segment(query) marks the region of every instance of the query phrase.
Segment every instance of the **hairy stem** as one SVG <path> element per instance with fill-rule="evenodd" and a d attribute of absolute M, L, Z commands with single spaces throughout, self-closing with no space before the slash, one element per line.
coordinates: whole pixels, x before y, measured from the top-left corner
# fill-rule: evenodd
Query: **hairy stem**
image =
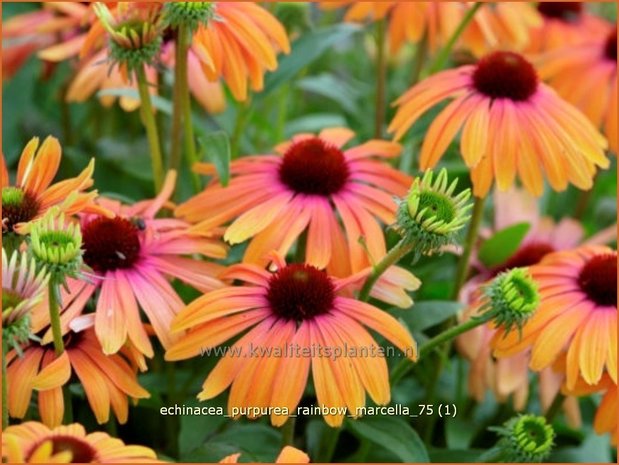
<path fill-rule="evenodd" d="M 55 352 L 57 356 L 61 355 L 64 351 L 64 345 L 61 327 L 60 319 L 59 296 L 59 285 L 51 278 L 48 284 L 48 297 L 50 318 L 53 337 L 53 341 Z"/>
<path fill-rule="evenodd" d="M 388 268 L 396 263 L 409 252 L 413 249 L 413 245 L 402 239 L 385 255 L 379 263 L 374 266 L 371 273 L 367 278 L 359 294 L 359 300 L 366 302 L 368 300 L 372 289 L 375 284 L 380 277 Z"/>
<path fill-rule="evenodd" d="M 148 88 L 148 84 L 144 67 L 138 67 L 135 71 L 141 103 L 140 107 L 143 125 L 145 126 L 149 143 L 154 182 L 155 192 L 159 192 L 163 183 L 163 167 L 160 143 L 150 95 Z"/>
<path fill-rule="evenodd" d="M 456 43 L 466 28 L 473 19 L 478 10 L 482 7 L 484 2 L 476 2 L 467 12 L 458 26 L 443 48 L 439 53 L 429 68 L 430 75 L 444 68 L 445 65 Z"/>

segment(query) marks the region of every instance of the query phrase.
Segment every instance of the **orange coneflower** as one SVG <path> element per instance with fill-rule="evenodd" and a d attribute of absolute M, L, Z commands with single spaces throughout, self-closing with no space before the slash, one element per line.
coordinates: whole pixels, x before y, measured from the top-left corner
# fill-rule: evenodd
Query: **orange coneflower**
<path fill-rule="evenodd" d="M 308 455 L 304 452 L 298 449 L 291 446 L 285 446 L 275 460 L 275 463 L 309 463 L 310 460 Z M 237 463 L 241 455 L 240 453 L 237 453 L 227 456 L 218 462 L 220 463 Z"/>
<path fill-rule="evenodd" d="M 77 177 L 64 180 L 52 185 L 53 180 L 58 170 L 61 159 L 61 146 L 56 138 L 48 136 L 39 148 L 39 137 L 32 138 L 22 151 L 17 170 L 17 177 L 15 185 L 9 185 L 9 178 L 4 156 L 1 156 L 2 216 L 2 226 L 3 232 L 15 232 L 21 234 L 26 233 L 32 221 L 44 215 L 47 210 L 57 205 L 62 213 L 74 214 L 82 211 L 109 215 L 108 211 L 93 202 L 97 195 L 97 190 L 86 192 L 93 184 L 94 158 Z"/>
<path fill-rule="evenodd" d="M 205 25 L 200 25 L 194 35 L 188 57 L 190 71 L 188 75 L 190 90 L 199 102 L 208 110 L 214 112 L 222 111 L 225 104 L 220 82 L 225 82 L 236 99 L 243 101 L 248 97 L 248 85 L 255 91 L 262 90 L 264 73 L 276 69 L 277 65 L 276 55 L 278 51 L 290 52 L 290 45 L 284 27 L 266 10 L 254 2 L 213 2 L 215 17 Z M 112 88 L 135 86 L 118 68 L 110 69 L 105 63 L 110 52 L 103 39 L 105 31 L 97 17 L 90 11 L 84 20 L 90 24 L 89 32 L 73 39 L 70 44 L 66 43 L 42 50 L 39 54 L 41 58 L 53 62 L 62 61 L 79 55 L 80 61 L 76 75 L 67 92 L 67 100 L 72 101 L 84 101 L 97 91 Z M 166 29 L 163 33 L 163 43 L 161 55 L 156 60 L 167 66 L 174 66 L 173 51 L 175 40 Z M 125 110 L 133 110 L 139 106 L 139 100 L 124 95 L 119 101 Z M 123 8 L 128 11 L 142 7 L 141 2 L 126 2 Z M 156 71 L 152 66 L 146 69 L 149 82 L 156 82 Z M 105 105 L 111 105 L 116 97 L 112 95 L 104 95 L 100 98 Z M 117 16 L 117 3 L 108 4 L 112 16 Z"/>
<path fill-rule="evenodd" d="M 616 153 L 619 148 L 618 123 L 617 58 L 617 27 L 607 22 L 601 22 L 598 26 L 598 31 L 602 30 L 604 33 L 583 43 L 555 50 L 542 57 L 539 68 L 540 77 L 548 82 L 560 95 L 583 111 L 597 127 L 603 128 L 612 150 Z"/>
<path fill-rule="evenodd" d="M 350 279 L 336 279 L 308 264 L 286 264 L 281 257 L 274 255 L 275 272 L 269 272 L 255 265 L 245 264 L 233 265 L 225 274 L 226 278 L 242 280 L 249 285 L 238 287 L 228 287 L 205 294 L 186 307 L 175 319 L 172 325 L 172 331 L 190 330 L 186 336 L 167 350 L 165 358 L 169 361 L 191 358 L 248 330 L 234 345 L 208 376 L 198 397 L 201 401 L 217 396 L 231 385 L 228 407 L 232 414 L 236 408 L 249 410 L 240 414 L 255 418 L 265 413 L 255 411 L 252 407 L 281 409 L 271 412 L 271 423 L 281 426 L 295 410 L 303 394 L 311 367 L 318 404 L 328 424 L 335 426 L 341 425 L 347 407 L 350 415 L 357 416 L 365 403 L 365 391 L 380 406 L 390 401 L 389 381 L 386 360 L 364 325 L 382 335 L 414 361 L 417 356 L 415 342 L 409 333 L 396 319 L 376 307 L 339 294 L 350 283 Z M 273 351 L 280 350 L 279 358 Z M 357 354 L 349 353 L 352 347 Z"/>
<path fill-rule="evenodd" d="M 580 375 L 588 385 L 598 383 L 606 371 L 615 383 L 617 375 L 617 252 L 605 246 L 584 246 L 574 250 L 556 252 L 547 256 L 537 265 L 530 267 L 531 273 L 540 287 L 541 306 L 522 330 L 522 338 L 517 334 L 503 335 L 498 331 L 493 340 L 495 356 L 508 356 L 531 347 L 530 368 L 537 371 L 550 366 L 562 355 L 566 356 L 565 370 L 567 388 L 572 389 Z"/>
<path fill-rule="evenodd" d="M 321 9 L 331 9 L 350 5 L 345 16 L 346 21 L 380 20 L 388 17 L 389 26 L 388 33 L 391 53 L 397 53 L 405 42 L 418 43 L 426 36 L 430 50 L 435 50 L 446 43 L 455 31 L 473 2 L 403 2 L 397 1 L 375 2 L 345 0 L 320 2 Z M 498 2 L 494 5 L 487 4 L 477 12 L 471 23 L 463 32 L 459 42 L 460 46 L 478 56 L 500 45 L 509 45 L 515 49 L 522 49 L 528 42 L 528 29 L 542 23 L 538 13 L 527 3 Z"/>
<path fill-rule="evenodd" d="M 420 167 L 424 170 L 436 165 L 457 133 L 462 129 L 460 148 L 465 163 L 470 168 L 475 196 L 485 197 L 496 179 L 499 190 L 506 190 L 513 185 L 517 174 L 528 192 L 539 196 L 543 193 L 544 171 L 553 190 L 564 190 L 570 183 L 581 189 L 591 189 L 596 167 L 609 167 L 609 161 L 604 154 L 607 144 L 604 138 L 580 111 L 557 96 L 551 88 L 540 82 L 535 68 L 522 56 L 514 52 L 498 51 L 485 56 L 475 65 L 468 65 L 438 73 L 411 88 L 396 101 L 399 108 L 389 128 L 398 140 L 430 108 L 448 98 L 454 99 L 433 121 L 424 140 L 420 156 Z"/>
<path fill-rule="evenodd" d="M 273 155 L 243 157 L 231 164 L 232 179 L 227 187 L 222 187 L 217 177 L 204 191 L 178 207 L 176 213 L 191 222 L 198 223 L 191 229 L 195 232 L 209 231 L 214 227 L 232 221 L 223 238 L 234 245 L 253 237 L 244 255 L 244 261 L 263 264 L 271 249 L 286 254 L 301 235 L 307 230 L 306 262 L 319 268 L 326 268 L 333 276 L 344 277 L 357 272 L 370 265 L 371 260 L 380 260 L 386 253 L 384 237 L 376 217 L 386 224 L 394 222 L 397 206 L 392 196 L 404 196 L 411 183 L 411 178 L 389 166 L 384 160 L 398 156 L 401 150 L 400 144 L 375 139 L 347 149 L 342 148 L 355 136 L 352 131 L 342 128 L 330 128 L 322 131 L 319 135 L 299 134 L 290 141 L 277 146 Z M 373 292 L 376 296 L 388 281 L 412 280 L 411 274 L 400 268 L 391 268 Z M 214 165 L 209 164 L 196 164 L 195 171 L 202 174 L 215 175 Z M 411 304 L 410 298 L 402 295 L 396 305 L 407 306 Z M 365 238 L 365 244 L 360 243 L 359 238 Z"/>
<path fill-rule="evenodd" d="M 565 386 L 562 387 L 562 391 L 565 395 L 584 396 L 596 393 L 602 393 L 602 399 L 597 408 L 593 423 L 594 430 L 598 434 L 611 433 L 611 443 L 616 446 L 619 433 L 618 429 L 617 412 L 619 407 L 618 398 L 617 383 L 613 381 L 606 372 L 601 380 L 594 385 L 589 384 L 579 377 L 573 387 L 569 389 Z"/>
<path fill-rule="evenodd" d="M 550 217 L 541 217 L 536 199 L 525 191 L 519 190 L 513 190 L 506 192 L 494 192 L 494 231 L 499 231 L 519 223 L 527 222 L 532 226 L 518 248 L 505 262 L 487 268 L 477 257 L 472 258 L 477 274 L 464 285 L 460 295 L 461 301 L 468 306 L 461 316 L 462 321 L 466 321 L 475 315 L 475 306 L 471 305 L 475 299 L 475 294 L 480 285 L 502 272 L 518 267 L 527 267 L 537 264 L 547 255 L 555 251 L 572 249 L 582 243 L 591 244 L 601 244 L 616 240 L 616 226 L 604 230 L 583 242 L 584 230 L 580 223 L 570 218 L 563 218 L 557 223 Z M 515 354 L 509 357 L 494 358 L 489 344 L 496 331 L 491 325 L 482 325 L 459 336 L 455 342 L 459 352 L 472 362 L 469 377 L 469 391 L 476 400 L 483 401 L 487 390 L 491 390 L 499 401 L 506 401 L 509 396 L 513 396 L 514 407 L 518 410 L 525 409 L 530 385 L 528 365 L 530 357 L 525 353 Z M 548 408 L 559 387 L 563 375 L 556 374 L 549 368 L 541 371 L 539 380 L 541 401 L 544 410 Z M 576 424 L 578 419 L 578 405 L 572 397 L 564 404 L 572 424 Z"/>
<path fill-rule="evenodd" d="M 190 225 L 183 221 L 171 218 L 156 218 L 157 213 L 165 206 L 174 189 L 176 175 L 173 171 L 168 174 L 162 190 L 156 198 L 127 206 L 113 200 L 102 198 L 99 203 L 117 215 L 113 218 L 107 218 L 100 215 L 80 215 L 85 264 L 92 269 L 94 274 L 89 281 L 70 281 L 70 294 L 66 296 L 70 304 L 66 310 L 73 318 L 79 315 L 92 295 L 99 289 L 95 313 L 83 315 L 72 322 L 73 328 L 80 329 L 94 324 L 95 331 L 105 354 L 114 354 L 129 340 L 139 352 L 149 357 L 153 357 L 153 348 L 141 322 L 139 308 L 143 309 L 161 343 L 166 347 L 174 340 L 169 331 L 170 322 L 184 304 L 170 283 L 168 277 L 177 278 L 202 291 L 212 290 L 224 285 L 214 277 L 222 270 L 219 265 L 202 261 L 187 256 L 199 254 L 214 258 L 225 258 L 227 247 L 215 237 L 198 237 L 189 232 Z M 68 317 L 63 320 L 68 326 Z"/>
<path fill-rule="evenodd" d="M 570 47 L 587 41 L 602 34 L 605 21 L 586 11 L 586 2 L 559 2 L 549 1 L 538 3 L 537 9 L 542 18 L 541 24 L 533 26 L 529 31 L 529 44 L 526 48 L 526 53 L 536 54 L 553 50 L 557 48 Z"/>
<path fill-rule="evenodd" d="M 106 433 L 98 432 L 87 434 L 84 428 L 81 424 L 76 423 L 51 429 L 41 423 L 30 421 L 19 425 L 9 426 L 2 434 L 2 455 L 8 463 L 150 463 L 159 462 L 154 451 L 147 447 L 136 445 L 126 445 L 119 439 L 111 437 Z"/>
<path fill-rule="evenodd" d="M 128 397 L 136 399 L 149 397 L 149 393 L 138 384 L 136 374 L 125 357 L 118 354 L 107 356 L 103 354 L 101 346 L 92 330 L 88 330 L 79 333 L 69 332 L 64 336 L 65 351 L 59 356 L 55 355 L 53 344 L 42 345 L 35 342 L 22 348 L 24 355 L 20 356 L 13 350 L 7 356 L 8 403 L 9 413 L 13 418 L 23 418 L 27 412 L 32 395 L 33 389 L 38 391 L 38 407 L 42 422 L 51 427 L 60 426 L 64 413 L 63 386 L 67 384 L 74 372 L 84 388 L 86 397 L 98 423 L 108 422 L 111 407 L 120 423 L 126 423 L 128 415 Z"/>
<path fill-rule="evenodd" d="M 41 9 L 12 17 L 3 22 L 2 34 L 3 46 L 2 60 L 3 68 L 3 79 L 11 79 L 32 54 L 43 49 L 53 49 L 57 47 L 69 48 L 74 47 L 78 44 L 81 31 L 80 29 L 89 7 L 79 2 L 46 2 L 42 4 Z M 48 66 L 46 71 L 50 71 L 52 67 Z M 43 61 L 49 66 L 49 62 Z"/>

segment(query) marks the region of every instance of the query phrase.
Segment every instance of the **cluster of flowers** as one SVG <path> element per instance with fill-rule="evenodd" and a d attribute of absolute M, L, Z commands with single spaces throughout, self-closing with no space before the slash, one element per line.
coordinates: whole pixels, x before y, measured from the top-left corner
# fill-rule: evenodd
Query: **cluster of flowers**
<path fill-rule="evenodd" d="M 461 155 L 470 172 L 477 209 L 496 183 L 496 230 L 523 220 L 533 225 L 517 252 L 504 263 L 487 270 L 473 255 L 476 274 L 458 294 L 467 307 L 461 319 L 473 329 L 458 336 L 458 349 L 471 361 L 470 392 L 479 399 L 491 388 L 502 401 L 513 394 L 517 408 L 523 409 L 528 394 L 529 370 L 539 372 L 543 407 L 547 409 L 559 390 L 569 397 L 564 406 L 571 420 L 579 422 L 574 397 L 600 391 L 604 396 L 595 419 L 596 432 L 617 432 L 617 253 L 603 244 L 615 239 L 605 231 L 582 243 L 583 231 L 575 221 L 542 219 L 532 207 L 547 182 L 553 190 L 591 189 L 597 170 L 609 166 L 606 149 L 617 150 L 616 28 L 582 10 L 580 4 L 499 3 L 476 10 L 467 2 L 324 2 L 325 9 L 351 3 L 346 20 L 387 20 L 390 51 L 396 54 L 405 43 L 426 41 L 431 52 L 443 47 L 469 15 L 475 15 L 458 44 L 470 52 L 475 62 L 430 75 L 396 100 L 397 112 L 388 128 L 395 141 L 376 139 L 353 145 L 354 131 L 333 127 L 316 134 L 298 134 L 266 155 L 244 156 L 232 162 L 230 182 L 223 182 L 213 164 L 194 163 L 193 172 L 211 178 L 204 190 L 179 205 L 172 202 L 177 170 L 153 166 L 158 192 L 155 198 L 129 205 L 97 195 L 93 187 L 94 159 L 77 177 L 53 183 L 61 161 L 61 145 L 55 138 L 31 139 L 22 152 L 13 184 L 2 157 L 3 322 L 7 412 L 12 418 L 24 419 L 35 392 L 41 421 L 10 426 L 3 432 L 3 454 L 11 461 L 155 461 L 153 450 L 127 445 L 103 433 L 87 434 L 79 424 L 63 426 L 66 386 L 75 374 L 99 423 L 109 422 L 111 410 L 121 424 L 128 420 L 129 402 L 150 397 L 137 379 L 155 353 L 151 338 L 162 344 L 167 362 L 189 359 L 235 338 L 234 347 L 377 346 L 371 329 L 416 361 L 415 340 L 400 321 L 367 300 L 371 298 L 407 310 L 414 304 L 408 293 L 422 284 L 411 272 L 394 264 L 406 254 L 427 255 L 453 249 L 458 234 L 471 219 L 470 190 L 458 192 L 445 171 L 431 172 L 459 133 Z M 150 83 L 150 92 L 157 92 L 155 63 L 187 71 L 188 88 L 208 112 L 220 111 L 224 104 L 223 82 L 237 101 L 262 88 L 264 72 L 277 68 L 277 53 L 291 51 L 285 28 L 266 10 L 253 2 L 198 2 L 85 4 L 53 2 L 40 11 L 10 19 L 2 31 L 7 38 L 19 38 L 25 29 L 41 31 L 5 50 L 5 68 L 14 73 L 29 53 L 36 52 L 48 65 L 76 57 L 76 74 L 64 97 L 81 102 L 101 89 Z M 368 396 L 380 406 L 392 399 L 386 358 L 238 358 L 224 355 L 207 377 L 197 398 L 206 401 L 229 389 L 228 409 L 256 406 L 295 410 L 304 393 L 311 372 L 318 405 L 359 411 Z M 448 98 L 449 103 L 432 122 L 421 146 L 420 165 L 426 176 L 415 179 L 388 164 L 403 151 L 398 141 L 430 109 Z M 178 279 L 202 294 L 186 305 L 170 282 Z M 232 245 L 248 242 L 240 264 L 220 265 Z M 388 250 L 382 225 L 393 226 L 402 240 Z M 123 96 L 121 106 L 130 111 L 149 101 L 141 91 L 141 100 Z M 280 461 L 308 461 L 304 453 L 286 447 Z M 329 426 L 341 426 L 343 414 L 324 415 Z M 270 423 L 281 427 L 289 418 L 273 415 Z M 103 95 L 102 103 L 109 106 L 115 97 Z M 526 191 L 514 190 L 517 177 Z"/>

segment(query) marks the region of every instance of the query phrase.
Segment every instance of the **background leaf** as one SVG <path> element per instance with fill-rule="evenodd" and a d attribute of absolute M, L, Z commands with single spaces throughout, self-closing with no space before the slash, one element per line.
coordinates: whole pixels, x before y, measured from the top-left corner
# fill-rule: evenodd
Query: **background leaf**
<path fill-rule="evenodd" d="M 359 436 L 387 449 L 397 456 L 402 462 L 416 463 L 429 461 L 429 456 L 423 443 L 414 429 L 403 418 L 370 416 L 354 421 L 347 422 L 347 427 Z"/>
<path fill-rule="evenodd" d="M 230 169 L 231 151 L 229 137 L 225 131 L 220 130 L 206 134 L 203 133 L 198 136 L 198 140 L 200 147 L 200 160 L 206 156 L 215 166 L 223 187 L 228 185 L 230 173 Z"/>
<path fill-rule="evenodd" d="M 497 232 L 490 238 L 483 242 L 478 253 L 478 257 L 483 264 L 490 268 L 502 264 L 516 252 L 530 228 L 530 223 L 519 223 L 503 229 Z"/>

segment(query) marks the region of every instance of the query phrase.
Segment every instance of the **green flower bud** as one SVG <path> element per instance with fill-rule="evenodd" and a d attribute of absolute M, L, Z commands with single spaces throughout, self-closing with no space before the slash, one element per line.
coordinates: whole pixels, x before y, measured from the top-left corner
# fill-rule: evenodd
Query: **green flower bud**
<path fill-rule="evenodd" d="M 533 280 L 527 268 L 514 268 L 496 276 L 492 282 L 483 288 L 484 300 L 480 310 L 482 314 L 490 312 L 497 327 L 501 327 L 507 334 L 515 325 L 520 332 L 523 326 L 538 308 L 540 301 L 537 283 Z"/>
<path fill-rule="evenodd" d="M 49 270 L 52 279 L 56 282 L 63 283 L 66 276 L 76 277 L 82 265 L 82 235 L 78 224 L 73 222 L 66 222 L 64 214 L 58 212 L 57 208 L 52 208 L 40 219 L 33 223 L 30 234 L 30 249 L 36 261 Z"/>
<path fill-rule="evenodd" d="M 469 201 L 471 193 L 469 188 L 454 196 L 457 183 L 457 179 L 449 183 L 446 169 L 442 169 L 433 181 L 434 174 L 432 170 L 428 170 L 421 179 L 416 178 L 406 198 L 398 202 L 397 223 L 397 228 L 407 242 L 413 244 L 418 256 L 422 254 L 428 255 L 438 251 L 445 246 L 456 242 L 458 233 L 462 230 L 470 218 L 470 212 L 472 205 Z"/>
<path fill-rule="evenodd" d="M 209 21 L 215 17 L 215 4 L 211 2 L 177 1 L 166 3 L 163 8 L 163 16 L 166 23 L 171 27 L 176 29 L 180 26 L 186 26 L 189 31 L 194 32 L 201 25 L 207 25 Z"/>
<path fill-rule="evenodd" d="M 500 458 L 502 462 L 531 463 L 539 463 L 548 457 L 552 450 L 554 443 L 555 434 L 551 425 L 547 423 L 544 417 L 528 414 L 515 417 L 509 420 L 501 427 L 489 428 L 498 433 L 500 438 L 494 449 L 496 456 Z"/>

